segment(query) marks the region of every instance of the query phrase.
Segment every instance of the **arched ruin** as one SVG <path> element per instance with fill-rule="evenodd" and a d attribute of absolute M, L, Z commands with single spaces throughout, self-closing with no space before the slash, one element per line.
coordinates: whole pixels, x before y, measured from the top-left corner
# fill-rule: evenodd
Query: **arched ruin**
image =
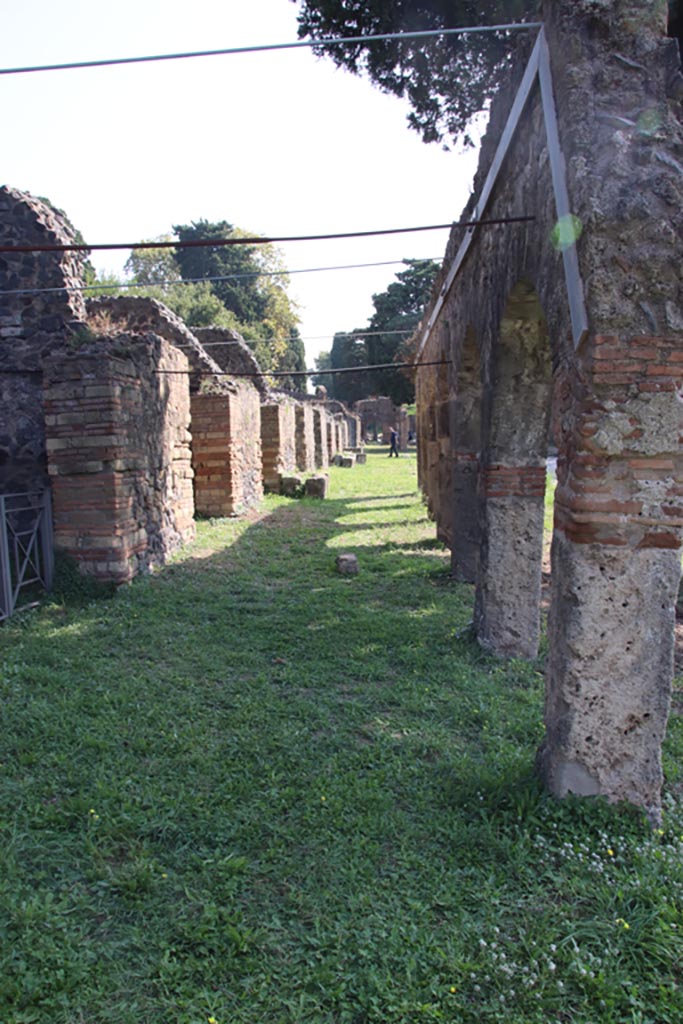
<path fill-rule="evenodd" d="M 660 815 L 661 747 L 667 720 L 672 673 L 674 609 L 680 573 L 683 514 L 683 139 L 680 77 L 674 41 L 666 38 L 666 6 L 624 0 L 604 7 L 585 0 L 545 0 L 543 32 L 521 45 L 510 88 L 495 99 L 472 197 L 461 219 L 534 219 L 452 232 L 442 274 L 419 334 L 418 364 L 449 358 L 448 396 L 436 366 L 417 369 L 417 395 L 421 482 L 443 535 L 450 539 L 454 576 L 475 582 L 475 628 L 480 644 L 497 655 L 534 657 L 538 649 L 543 501 L 548 444 L 558 449 L 546 682 L 546 735 L 537 763 L 552 793 L 600 794 L 642 806 L 653 821 Z M 437 448 L 446 436 L 451 472 L 444 472 Z M 448 423 L 441 412 L 450 403 Z"/>

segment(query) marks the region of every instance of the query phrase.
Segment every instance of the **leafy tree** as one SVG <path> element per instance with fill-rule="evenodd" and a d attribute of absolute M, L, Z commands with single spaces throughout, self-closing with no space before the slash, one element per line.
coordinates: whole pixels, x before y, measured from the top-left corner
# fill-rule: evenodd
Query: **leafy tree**
<path fill-rule="evenodd" d="M 368 365 L 368 352 L 362 332 L 355 332 L 348 333 L 339 333 L 335 334 L 330 355 L 330 369 L 349 369 L 355 367 L 364 367 Z M 332 385 L 330 395 L 338 400 L 351 403 L 367 395 L 371 375 L 367 371 L 356 373 L 343 373 L 331 375 Z"/>
<path fill-rule="evenodd" d="M 440 265 L 437 261 L 408 259 L 404 261 L 407 268 L 396 275 L 397 280 L 391 283 L 385 292 L 373 295 L 374 313 L 369 323 L 366 341 L 369 363 L 374 365 L 411 360 L 406 346 L 410 336 L 417 327 L 429 298 L 434 281 Z M 388 369 L 372 372 L 372 387 L 375 393 L 389 395 L 397 406 L 414 401 L 414 385 L 409 374 Z"/>
<path fill-rule="evenodd" d="M 333 386 L 334 376 L 325 372 L 331 368 L 331 353 L 328 351 L 321 351 L 315 359 L 315 365 L 318 372 L 311 379 L 311 383 L 315 386 L 321 386 L 325 387 L 329 395 L 333 398 Z"/>
<path fill-rule="evenodd" d="M 316 46 L 315 53 L 332 57 L 337 65 L 358 74 L 364 73 L 383 91 L 407 98 L 412 109 L 407 121 L 420 133 L 425 142 L 442 141 L 466 136 L 468 126 L 476 114 L 484 109 L 499 85 L 510 58 L 510 32 L 489 32 L 409 41 L 392 40 L 343 46 Z M 298 37 L 316 39 L 506 23 L 535 19 L 539 0 L 361 0 L 300 0 Z"/>
<path fill-rule="evenodd" d="M 181 276 L 176 259 L 175 249 L 136 249 L 132 251 L 124 266 L 125 273 L 134 280 L 141 285 L 158 285 L 163 288 L 168 287 L 173 283 L 181 280 Z M 171 241 L 171 235 L 163 235 L 153 241 L 166 242 Z"/>
<path fill-rule="evenodd" d="M 384 292 L 373 295 L 372 299 L 375 311 L 367 326 L 351 332 L 335 334 L 331 353 L 322 353 L 317 365 L 321 369 L 336 369 L 387 364 L 412 361 L 407 342 L 420 321 L 440 265 L 437 261 L 408 259 L 403 261 L 406 266 Z M 414 386 L 409 373 L 388 368 L 383 370 L 327 375 L 321 374 L 315 382 L 325 384 L 331 397 L 350 403 L 372 395 L 387 395 L 398 405 L 414 402 Z"/>
<path fill-rule="evenodd" d="M 215 247 L 177 248 L 173 256 L 183 279 L 224 278 L 228 280 L 213 280 L 207 283 L 232 320 L 230 324 L 242 333 L 264 371 L 285 369 L 305 370 L 305 355 L 298 329 L 299 318 L 296 306 L 287 294 L 288 280 L 280 252 L 270 244 Z M 181 241 L 233 237 L 251 237 L 249 233 L 226 222 L 210 222 L 201 220 L 188 225 L 176 225 L 173 229 Z M 296 388 L 296 378 L 287 378 L 280 382 L 280 386 Z"/>

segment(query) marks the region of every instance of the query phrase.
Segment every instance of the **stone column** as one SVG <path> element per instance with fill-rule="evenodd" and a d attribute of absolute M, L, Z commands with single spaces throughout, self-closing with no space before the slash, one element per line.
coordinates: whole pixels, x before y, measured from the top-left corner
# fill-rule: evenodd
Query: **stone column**
<path fill-rule="evenodd" d="M 563 390 L 560 417 L 564 430 L 558 461 L 558 484 L 552 558 L 552 598 L 549 625 L 550 654 L 546 686 L 546 736 L 538 761 L 549 788 L 560 797 L 569 792 L 626 800 L 644 808 L 654 822 L 660 815 L 661 750 L 668 714 L 672 673 L 675 608 L 680 572 L 683 519 L 683 402 L 683 337 L 601 335 L 586 342 L 582 387 L 572 378 Z"/>
<path fill-rule="evenodd" d="M 320 469 L 329 467 L 329 451 L 327 443 L 327 416 L 322 406 L 315 406 L 313 410 L 314 441 L 315 451 L 315 467 Z"/>
<path fill-rule="evenodd" d="M 315 469 L 314 411 L 311 405 L 304 403 L 296 406 L 295 412 L 296 448 L 296 468 L 301 472 L 309 472 Z"/>
<path fill-rule="evenodd" d="M 541 566 L 546 468 L 545 464 L 538 466 L 486 465 L 483 471 L 483 526 L 475 609 L 475 624 L 479 641 L 483 647 L 499 655 L 532 658 L 537 655 L 540 629 Z"/>

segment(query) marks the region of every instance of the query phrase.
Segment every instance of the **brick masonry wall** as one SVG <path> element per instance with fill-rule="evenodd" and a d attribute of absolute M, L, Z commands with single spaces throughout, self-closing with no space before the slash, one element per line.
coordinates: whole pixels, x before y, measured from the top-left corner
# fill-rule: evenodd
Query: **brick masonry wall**
<path fill-rule="evenodd" d="M 94 343 L 66 358 L 45 360 L 45 416 L 49 474 L 52 479 L 56 546 L 76 559 L 81 571 L 104 581 L 126 582 L 139 573 L 164 564 L 170 554 L 194 535 L 189 423 L 190 409 L 186 359 L 178 350 L 156 336 L 141 338 L 122 337 Z"/>
<path fill-rule="evenodd" d="M 192 426 L 192 463 L 194 471 L 195 505 L 198 513 L 214 516 L 228 516 L 237 515 L 257 506 L 262 498 L 261 406 L 258 391 L 249 384 L 239 384 L 231 394 L 193 394 L 191 400 Z"/>
<path fill-rule="evenodd" d="M 281 475 L 294 472 L 296 465 L 295 405 L 290 402 L 261 405 L 261 434 L 263 483 L 265 490 L 279 492 Z"/>

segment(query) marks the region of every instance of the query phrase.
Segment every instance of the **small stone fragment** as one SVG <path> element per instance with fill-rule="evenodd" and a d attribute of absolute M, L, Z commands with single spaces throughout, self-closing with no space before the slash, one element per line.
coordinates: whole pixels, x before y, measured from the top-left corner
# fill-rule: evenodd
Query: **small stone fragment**
<path fill-rule="evenodd" d="M 355 575 L 359 573 L 359 567 L 357 557 L 355 554 L 349 553 L 344 553 L 337 556 L 336 561 L 336 566 L 339 573 L 343 575 Z"/>

